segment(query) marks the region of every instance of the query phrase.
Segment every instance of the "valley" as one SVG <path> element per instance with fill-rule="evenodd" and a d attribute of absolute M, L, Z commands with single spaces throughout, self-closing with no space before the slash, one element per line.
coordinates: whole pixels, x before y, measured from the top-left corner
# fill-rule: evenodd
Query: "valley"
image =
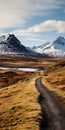
<path fill-rule="evenodd" d="M 3 130 L 33 130 L 48 129 L 45 124 L 48 124 L 46 115 L 45 117 L 45 109 L 43 109 L 43 117 L 42 115 L 41 106 L 39 103 L 39 98 L 40 94 L 37 90 L 35 84 L 35 80 L 40 77 L 42 77 L 42 82 L 49 90 L 54 96 L 54 97 L 58 98 L 63 110 L 65 110 L 65 98 L 64 81 L 65 77 L 64 73 L 65 67 L 65 60 L 61 58 L 40 58 L 22 57 L 8 57 L 3 56 L 1 57 L 0 58 L 0 66 L 3 67 L 28 67 L 35 68 L 39 67 L 43 69 L 42 70 L 38 72 L 27 72 L 15 70 L 0 70 L 0 129 Z M 43 122 L 43 126 L 40 126 L 41 122 Z M 42 97 L 41 100 L 42 102 Z"/>
<path fill-rule="evenodd" d="M 0 130 L 65 130 L 65 0 L 0 0 Z"/>

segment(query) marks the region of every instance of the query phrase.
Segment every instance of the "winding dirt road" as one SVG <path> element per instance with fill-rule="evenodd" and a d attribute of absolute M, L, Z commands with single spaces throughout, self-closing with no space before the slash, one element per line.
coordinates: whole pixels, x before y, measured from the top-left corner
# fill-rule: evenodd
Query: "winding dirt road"
<path fill-rule="evenodd" d="M 65 114 L 60 104 L 60 103 L 56 97 L 55 99 L 55 97 L 43 84 L 42 86 L 41 78 L 37 78 L 39 79 L 36 79 L 35 83 L 36 87 L 40 94 L 39 99 L 38 99 L 42 109 L 42 112 L 44 115 L 43 111 L 45 111 L 45 116 L 47 120 L 46 119 L 47 124 L 46 122 L 46 126 L 47 127 L 43 128 L 43 120 L 42 123 L 40 126 L 40 130 L 65 130 Z"/>

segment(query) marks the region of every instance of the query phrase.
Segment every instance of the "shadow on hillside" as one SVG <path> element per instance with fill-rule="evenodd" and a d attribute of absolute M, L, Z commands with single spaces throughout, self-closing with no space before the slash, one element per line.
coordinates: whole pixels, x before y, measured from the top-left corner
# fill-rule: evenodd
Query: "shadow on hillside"
<path fill-rule="evenodd" d="M 15 84 L 20 81 L 22 82 L 25 81 L 28 81 L 30 75 L 32 75 L 32 73 L 22 72 L 16 73 L 18 72 L 12 71 L 7 71 L 3 73 L 0 73 L 0 88 L 9 87 L 7 86 Z"/>

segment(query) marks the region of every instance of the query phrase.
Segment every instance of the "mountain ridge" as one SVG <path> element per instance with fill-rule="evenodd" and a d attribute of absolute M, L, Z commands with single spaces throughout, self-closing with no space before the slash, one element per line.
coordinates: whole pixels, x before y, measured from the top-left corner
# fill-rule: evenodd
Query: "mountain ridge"
<path fill-rule="evenodd" d="M 48 57 L 48 55 L 46 54 L 42 54 L 35 52 L 27 47 L 21 44 L 21 43 L 17 37 L 13 34 L 10 34 L 6 37 L 4 34 L 1 38 L 0 36 L 0 55 L 11 55 L 9 56 L 14 55 L 12 56 L 17 55 L 27 56 L 38 57 Z"/>
<path fill-rule="evenodd" d="M 65 38 L 60 36 L 58 38 L 52 42 L 47 42 L 37 47 L 33 47 L 32 50 L 39 53 L 43 54 L 44 53 L 50 56 L 51 57 L 65 57 Z"/>
<path fill-rule="evenodd" d="M 25 56 L 40 57 L 62 57 L 60 58 L 65 57 L 65 38 L 60 36 L 52 42 L 47 42 L 39 46 L 35 46 L 31 48 L 24 46 L 14 34 L 8 34 L 8 36 L 2 35 L 4 36 L 0 37 L 0 55 L 21 55 Z"/>

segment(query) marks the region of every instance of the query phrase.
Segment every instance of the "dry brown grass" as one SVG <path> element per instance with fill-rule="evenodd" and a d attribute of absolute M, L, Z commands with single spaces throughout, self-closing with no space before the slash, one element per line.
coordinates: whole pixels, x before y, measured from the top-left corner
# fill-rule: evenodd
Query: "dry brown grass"
<path fill-rule="evenodd" d="M 5 67 L 3 66 L 8 67 L 45 67 L 52 63 L 52 64 L 60 60 L 60 58 L 39 58 L 25 57 L 10 57 L 6 56 L 8 57 L 3 56 L 1 57 L 0 55 L 0 66 Z"/>
<path fill-rule="evenodd" d="M 39 94 L 36 89 L 35 86 L 35 79 L 40 76 L 42 76 L 42 80 L 49 89 L 59 96 L 64 105 L 65 105 L 65 79 L 65 66 L 62 63 L 60 63 L 57 65 L 54 63 L 58 60 L 59 62 L 59 59 L 38 59 L 40 60 L 36 59 L 33 58 L 33 62 L 31 58 L 26 59 L 26 58 L 21 59 L 20 57 L 18 60 L 16 56 L 16 58 L 12 58 L 6 57 L 8 58 L 2 57 L 0 57 L 0 66 L 17 67 L 42 67 L 44 71 L 37 73 L 24 72 L 18 71 L 14 71 L 0 70 L 0 129 L 3 130 L 39 130 L 39 121 L 41 117 L 40 112 L 41 114 L 41 109 L 39 104 L 38 103 L 37 99 L 38 99 Z"/>
<path fill-rule="evenodd" d="M 37 66 L 38 62 L 39 63 L 37 58 L 27 57 L 6 57 L 2 56 L 1 58 L 0 56 L 0 66 L 5 67 L 3 66 L 8 67 L 28 67 L 31 66 L 29 67 L 36 66 Z"/>
<path fill-rule="evenodd" d="M 2 88 L 8 86 L 9 88 L 9 85 L 16 84 L 19 80 L 24 81 L 25 81 L 29 80 L 30 76 L 34 74 L 34 72 L 28 73 L 30 72 L 17 71 L 10 71 L 4 70 L 6 71 L 2 70 L 1 69 L 0 76 L 0 88 Z"/>
<path fill-rule="evenodd" d="M 37 76 L 37 74 L 31 73 L 27 73 L 29 74 L 24 74 L 27 78 L 29 80 L 22 81 L 22 75 L 20 79 L 17 83 L 16 83 L 12 85 L 7 86 L 0 89 L 0 126 L 1 130 L 39 130 L 39 119 L 41 118 L 40 115 L 40 107 L 37 101 L 38 96 L 39 94 L 36 89 L 35 86 L 35 79 Z M 22 71 L 21 73 L 23 73 Z M 9 76 L 9 73 L 8 74 Z M 12 80 L 11 81 L 12 83 Z"/>
<path fill-rule="evenodd" d="M 42 78 L 42 82 L 53 92 L 56 93 L 54 94 L 58 96 L 60 100 L 63 105 L 64 109 L 65 107 L 65 60 L 62 60 L 62 61 L 56 64 L 52 65 L 51 66 L 46 68 L 46 70 L 45 70 L 43 75 L 45 76 L 41 76 L 44 78 Z"/>

